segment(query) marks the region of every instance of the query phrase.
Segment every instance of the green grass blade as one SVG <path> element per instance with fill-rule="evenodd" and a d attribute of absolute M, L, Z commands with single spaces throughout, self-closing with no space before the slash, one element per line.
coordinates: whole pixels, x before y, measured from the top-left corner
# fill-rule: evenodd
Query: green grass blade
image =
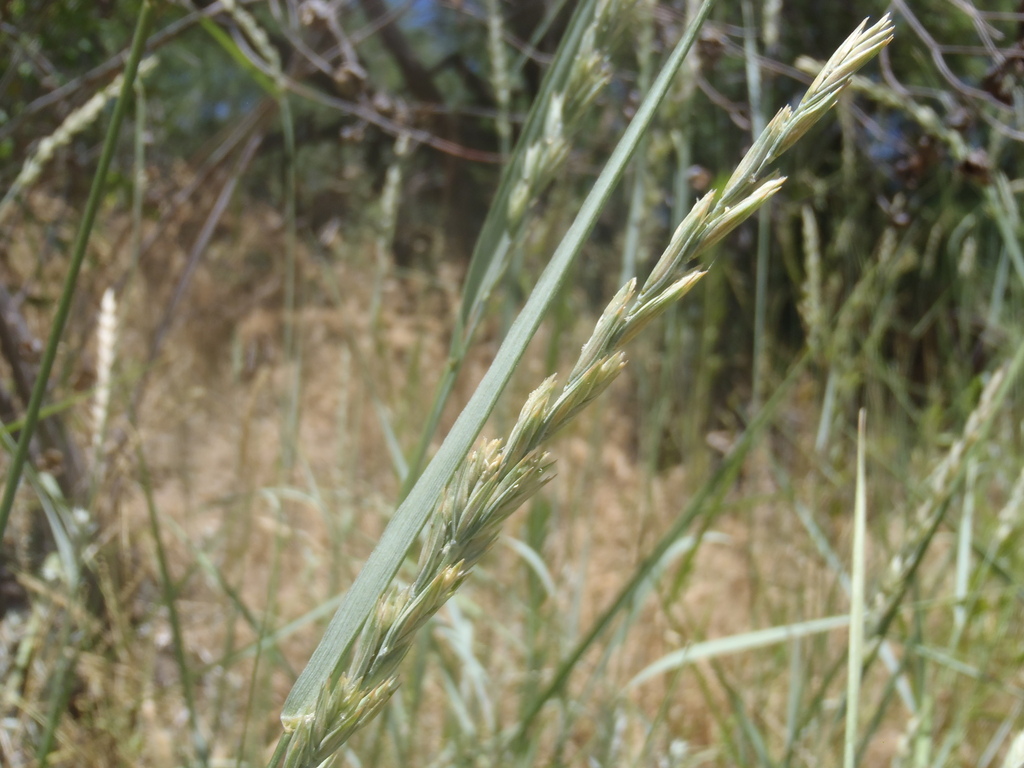
<path fill-rule="evenodd" d="M 848 615 L 841 615 L 788 624 L 693 644 L 666 655 L 649 665 L 631 679 L 626 688 L 633 688 L 661 675 L 697 661 L 725 656 L 778 644 L 797 639 L 846 627 L 850 620 Z"/>
<path fill-rule="evenodd" d="M 704 1 L 608 161 L 526 303 L 503 342 L 495 360 L 439 450 L 396 513 L 344 599 L 316 650 L 295 684 L 283 708 L 282 721 L 288 727 L 312 710 L 321 687 L 328 682 L 377 602 L 393 578 L 418 533 L 430 515 L 443 488 L 470 449 L 564 280 L 629 160 L 656 112 L 715 0 Z"/>
<path fill-rule="evenodd" d="M 851 598 L 848 667 L 846 729 L 844 743 L 844 768 L 853 768 L 855 764 L 858 726 L 859 700 L 864 642 L 866 561 L 865 557 L 866 521 L 865 442 L 865 431 L 866 413 L 861 409 L 858 420 L 858 433 L 854 527 L 851 579 Z"/>

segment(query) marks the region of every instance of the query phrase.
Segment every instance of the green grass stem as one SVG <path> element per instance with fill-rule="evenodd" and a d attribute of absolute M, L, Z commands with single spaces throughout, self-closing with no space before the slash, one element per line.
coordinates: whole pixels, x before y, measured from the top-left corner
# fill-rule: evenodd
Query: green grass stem
<path fill-rule="evenodd" d="M 858 418 L 858 429 L 854 529 L 852 555 L 850 624 L 849 635 L 846 728 L 844 743 L 844 768 L 854 768 L 855 764 L 857 739 L 865 623 L 866 537 L 866 489 L 865 468 L 866 412 L 861 408 Z"/>

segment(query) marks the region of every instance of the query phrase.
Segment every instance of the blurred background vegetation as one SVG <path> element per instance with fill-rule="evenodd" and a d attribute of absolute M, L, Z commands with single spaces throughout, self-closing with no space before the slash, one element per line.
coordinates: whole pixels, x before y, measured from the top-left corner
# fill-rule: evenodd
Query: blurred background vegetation
<path fill-rule="evenodd" d="M 484 765 L 514 760 L 489 739 L 515 725 L 543 678 L 615 592 L 608 573 L 627 577 L 777 389 L 788 393 L 725 503 L 734 557 L 685 558 L 659 590 L 650 627 L 611 642 L 624 656 L 594 654 L 573 699 L 515 760 L 554 765 L 820 765 L 838 753 L 826 669 L 837 642 L 737 667 L 710 666 L 644 700 L 621 693 L 621 682 L 670 649 L 698 639 L 845 610 L 840 574 L 822 542 L 845 554 L 856 410 L 868 407 L 877 579 L 907 544 L 922 544 L 932 566 L 909 575 L 896 641 L 904 665 L 876 679 L 863 746 L 864 765 L 996 765 L 1021 723 L 1021 462 L 1024 457 L 1019 384 L 986 422 L 990 432 L 939 491 L 929 472 L 957 441 L 993 372 L 1024 342 L 1024 271 L 1019 200 L 1024 188 L 1024 4 L 1003 0 L 905 0 L 830 4 L 792 0 L 720 0 L 685 71 L 602 217 L 497 426 L 497 433 L 544 374 L 564 368 L 623 279 L 647 272 L 692 201 L 726 179 L 759 128 L 781 106 L 799 99 L 821 63 L 863 18 L 892 12 L 897 39 L 845 95 L 836 111 L 783 160 L 784 192 L 719 246 L 717 266 L 690 298 L 636 345 L 628 382 L 564 445 L 563 483 L 512 522 L 512 533 L 543 565 L 503 549 L 482 585 L 423 641 L 404 697 L 348 757 L 352 765 Z M 65 509 L 87 511 L 56 527 L 43 502 L 24 489 L 0 550 L 0 667 L 5 673 L 0 765 L 168 765 L 265 760 L 277 708 L 318 634 L 308 625 L 286 631 L 260 656 L 254 643 L 326 602 L 352 580 L 407 478 L 447 357 L 463 280 L 500 175 L 576 4 L 558 0 L 276 0 L 242 2 L 278 59 L 285 95 L 275 92 L 273 67 L 229 2 L 160 2 L 134 109 L 122 133 L 47 401 L 53 407 L 32 448 L 32 464 Z M 0 0 L 0 419 L 16 437 L 116 93 L 25 176 L 47 141 L 120 74 L 141 3 L 127 0 Z M 684 0 L 638 0 L 613 52 L 609 82 L 575 130 L 567 166 L 537 199 L 440 426 L 450 424 L 693 10 Z M 97 375 L 97 310 L 108 287 L 118 298 L 119 337 L 112 403 L 101 430 L 86 413 Z M 949 597 L 959 526 L 944 510 L 969 507 L 968 589 Z M 87 576 L 68 599 L 52 569 L 64 536 Z M 939 531 L 913 540 L 916 509 L 930 499 L 944 509 Z M 583 520 L 606 510 L 621 539 L 603 549 Z M 608 503 L 602 473 L 636 503 Z M 773 685 L 803 664 L 805 689 Z M 503 594 L 501 563 L 512 563 L 514 597 Z M 790 558 L 797 590 L 771 570 Z M 428 695 L 443 695 L 450 707 L 423 711 Z M 743 618 L 713 619 L 714 600 Z"/>

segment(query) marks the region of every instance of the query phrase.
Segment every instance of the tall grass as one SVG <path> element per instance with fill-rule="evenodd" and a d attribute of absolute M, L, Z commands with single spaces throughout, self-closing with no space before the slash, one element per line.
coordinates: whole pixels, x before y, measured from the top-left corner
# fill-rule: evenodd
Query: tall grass
<path fill-rule="evenodd" d="M 97 323 L 98 381 L 86 427 L 95 460 L 87 513 L 30 463 L 7 541 L 21 536 L 36 504 L 57 552 L 37 569 L 17 571 L 27 607 L 13 609 L 16 654 L 0 657 L 5 718 L 0 726 L 0 764 L 541 765 L 1018 765 L 1023 704 L 1014 637 L 1020 630 L 1021 461 L 1019 419 L 1019 182 L 997 170 L 972 216 L 933 224 L 866 228 L 857 208 L 854 100 L 896 110 L 966 163 L 972 151 L 920 97 L 853 73 L 890 41 L 890 21 L 860 27 L 817 73 L 804 97 L 765 122 L 774 94 L 760 70 L 763 52 L 777 56 L 779 3 L 747 4 L 741 61 L 754 131 L 749 151 L 688 210 L 691 164 L 713 154 L 699 116 L 676 117 L 699 98 L 693 43 L 714 46 L 709 3 L 695 4 L 662 68 L 652 2 L 579 2 L 529 113 L 519 128 L 511 86 L 524 59 L 507 55 L 506 4 L 486 2 L 486 36 L 504 169 L 449 327 L 410 285 L 451 292 L 441 278 L 395 273 L 388 260 L 404 182 L 413 179 L 424 133 L 400 130 L 364 243 L 355 232 L 301 245 L 291 211 L 279 230 L 232 206 L 238 174 L 226 184 L 192 252 L 205 253 L 216 229 L 241 223 L 234 248 L 258 259 L 263 248 L 285 252 L 271 296 L 286 309 L 266 335 L 284 335 L 281 357 L 218 379 L 187 358 L 189 322 L 165 333 L 177 358 L 147 357 L 138 328 L 158 290 L 140 286 L 144 264 L 119 289 L 117 357 L 108 300 Z M 959 359 L 940 365 L 941 380 L 922 383 L 898 345 L 943 323 L 939 301 L 907 330 L 900 301 L 947 238 L 965 278 L 963 305 L 983 321 L 987 355 L 976 378 Z M 283 19 L 228 4 L 237 29 L 205 28 L 268 96 L 236 167 L 247 168 L 276 108 L 284 147 L 279 183 L 292 210 L 302 147 L 294 141 L 287 71 L 265 32 Z M 537 247 L 574 199 L 567 179 L 614 73 L 615 49 L 638 39 L 642 103 L 558 246 Z M 572 284 L 572 264 L 584 249 L 605 247 L 623 280 L 596 319 Z M 540 250 L 553 256 L 491 362 L 492 299 L 510 277 L 522 284 Z M 842 137 L 842 164 L 833 179 L 808 178 L 800 138 Z M 783 268 L 799 294 L 800 341 L 778 330 L 772 275 Z M 624 201 L 622 244 L 586 240 L 611 199 Z M 752 361 L 722 355 L 737 324 L 753 317 Z M 155 393 L 137 413 L 119 394 L 146 378 Z M 839 101 L 841 132 L 806 133 Z M 756 215 L 755 270 L 736 266 Z M 836 213 L 823 190 L 842 178 L 849 206 Z M 210 275 L 227 284 L 238 254 L 218 262 L 212 247 Z M 33 238 L 29 203 L 5 215 Z M 432 449 L 458 402 L 468 403 L 438 450 Z M 786 180 L 773 174 L 781 154 L 793 147 Z M 631 166 L 630 189 L 619 199 L 612 190 Z M 191 304 L 174 291 L 172 320 Z M 233 290 L 213 291 L 227 315 Z M 71 399 L 41 412 L 73 414 Z M 308 666 L 301 663 L 336 610 Z M 670 236 L 655 218 L 671 209 Z M 990 252 L 998 270 L 978 268 Z"/>
<path fill-rule="evenodd" d="M 690 291 L 704 271 L 684 268 L 766 203 L 781 187 L 782 179 L 765 179 L 769 166 L 832 106 L 854 72 L 891 40 L 891 25 L 886 17 L 868 30 L 863 23 L 823 68 L 796 109 L 784 107 L 766 127 L 723 188 L 706 194 L 679 224 L 669 245 L 638 292 L 635 279 L 628 281 L 604 311 L 559 395 L 552 377 L 531 394 L 507 440 L 489 442 L 470 455 L 451 477 L 437 502 L 415 488 L 406 505 L 434 505 L 431 532 L 422 549 L 418 574 L 407 589 L 390 593 L 379 587 L 371 610 L 341 608 L 309 667 L 299 678 L 282 718 L 289 733 L 282 763 L 287 766 L 315 766 L 335 753 L 355 732 L 379 713 L 398 686 L 397 667 L 412 645 L 417 631 L 447 602 L 497 538 L 503 521 L 547 482 L 552 461 L 542 447 L 610 384 L 626 363 L 621 349 L 655 318 Z M 683 57 L 677 54 L 675 62 L 663 71 L 622 142 L 627 157 Z M 519 361 L 539 316 L 523 337 L 515 325 L 491 368 L 501 377 Z M 377 546 L 385 555 L 369 561 L 366 567 L 396 574 L 407 551 L 388 542 Z M 523 312 L 528 318 L 534 301 L 549 303 L 558 283 L 548 285 L 543 277 Z M 483 420 L 490 408 L 474 395 L 461 419 Z M 591 199 L 598 198 L 620 172 L 612 160 L 612 174 L 602 174 Z M 581 243 L 574 226 L 567 235 L 565 252 L 578 251 Z M 403 525 L 414 534 L 419 526 L 401 517 L 401 508 L 391 526 Z M 350 654 L 354 632 L 365 624 L 357 649 Z M 309 700 L 309 678 L 320 686 L 314 703 Z M 488 390 L 490 372 L 477 392 Z M 551 265 L 561 262 L 557 251 Z"/>

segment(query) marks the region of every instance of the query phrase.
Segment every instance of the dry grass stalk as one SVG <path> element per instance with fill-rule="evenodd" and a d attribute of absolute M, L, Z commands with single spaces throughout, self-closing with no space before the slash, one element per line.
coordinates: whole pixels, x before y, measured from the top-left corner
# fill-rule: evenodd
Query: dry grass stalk
<path fill-rule="evenodd" d="M 784 179 L 763 179 L 770 163 L 812 126 L 832 105 L 854 71 L 891 40 L 891 24 L 887 16 L 865 31 L 863 23 L 831 58 L 797 108 L 783 107 L 743 159 L 716 202 L 714 190 L 701 199 L 678 227 L 643 288 L 637 293 L 635 278 L 622 287 L 603 312 L 561 391 L 556 395 L 555 377 L 548 378 L 530 395 L 506 441 L 489 440 L 470 455 L 444 491 L 436 509 L 413 583 L 382 598 L 360 641 L 349 667 L 322 689 L 313 713 L 288 724 L 294 732 L 284 763 L 289 768 L 319 764 L 339 748 L 350 735 L 379 711 L 398 685 L 397 668 L 410 646 L 414 635 L 453 594 L 496 540 L 507 517 L 550 479 L 551 456 L 542 447 L 612 382 L 625 365 L 622 347 L 671 304 L 684 296 L 706 272 L 685 267 L 769 200 L 780 188 Z"/>

